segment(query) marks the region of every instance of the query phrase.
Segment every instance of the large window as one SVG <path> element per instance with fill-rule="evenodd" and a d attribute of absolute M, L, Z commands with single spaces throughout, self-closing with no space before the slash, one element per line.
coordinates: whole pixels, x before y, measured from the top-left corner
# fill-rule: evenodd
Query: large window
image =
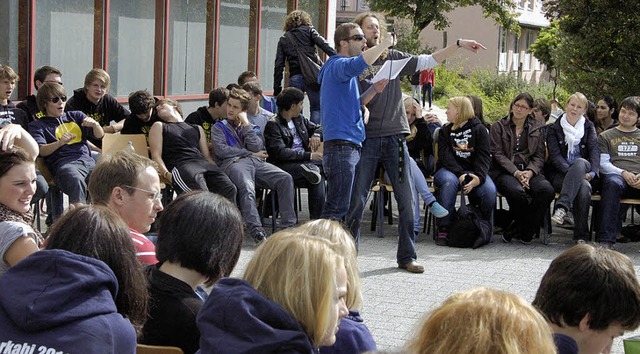
<path fill-rule="evenodd" d="M 271 90 L 273 87 L 274 63 L 277 49 L 277 45 L 280 37 L 283 33 L 282 28 L 287 12 L 285 2 L 278 0 L 263 0 L 262 5 L 262 10 L 260 34 L 260 52 L 259 75 L 260 83 L 266 91 Z"/>
<path fill-rule="evenodd" d="M 499 53 L 498 71 L 507 71 L 507 53 L 508 47 L 507 49 L 508 38 L 509 32 L 501 27 L 500 30 Z"/>
<path fill-rule="evenodd" d="M 4 14 L 6 21 L 0 21 L 0 31 L 3 35 L 0 38 L 0 64 L 9 65 L 17 73 L 19 69 L 18 64 L 18 0 L 5 0 L 0 3 L 0 13 Z M 13 100 L 17 99 L 17 84 L 11 98 Z M 21 78 L 25 85 L 29 85 L 30 78 Z"/>
<path fill-rule="evenodd" d="M 36 0 L 35 56 L 35 66 L 52 65 L 62 71 L 64 85 L 70 96 L 73 89 L 83 87 L 84 77 L 93 67 L 94 39 L 94 2 L 83 0 Z"/>
<path fill-rule="evenodd" d="M 153 91 L 154 75 L 155 6 L 155 0 L 145 0 L 134 3 L 129 0 L 111 0 L 110 5 L 108 55 L 108 69 L 111 79 L 111 94 L 120 97 L 126 97 L 132 92 L 143 89 Z"/>
<path fill-rule="evenodd" d="M 238 75 L 247 69 L 248 65 L 249 47 L 248 43 L 250 23 L 250 0 L 223 0 L 220 5 L 220 34 L 218 38 L 219 47 L 218 56 L 217 86 L 225 86 L 230 83 L 236 83 Z"/>
<path fill-rule="evenodd" d="M 206 0 L 186 0 L 182 1 L 171 1 L 169 28 L 169 40 L 168 95 L 177 95 L 200 94 L 204 93 L 205 52 L 206 36 Z"/>

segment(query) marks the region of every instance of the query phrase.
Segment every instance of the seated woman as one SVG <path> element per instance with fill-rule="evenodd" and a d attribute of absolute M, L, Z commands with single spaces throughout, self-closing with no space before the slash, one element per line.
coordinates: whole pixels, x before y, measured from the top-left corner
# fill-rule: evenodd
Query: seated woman
<path fill-rule="evenodd" d="M 47 166 L 53 175 L 56 184 L 62 192 L 68 195 L 70 204 L 87 204 L 87 185 L 90 174 L 95 166 L 95 161 L 91 156 L 87 143 L 88 138 L 102 139 L 104 131 L 98 122 L 79 111 L 64 111 L 67 98 L 65 89 L 59 83 L 44 83 L 38 90 L 36 99 L 39 108 L 46 116 L 29 123 L 29 132 L 38 144 L 40 148 L 40 156 L 44 157 Z"/>
<path fill-rule="evenodd" d="M 560 193 L 559 197 L 555 204 L 555 211 L 551 219 L 555 224 L 563 224 L 565 216 L 572 209 L 574 220 L 573 238 L 575 242 L 585 243 L 589 236 L 588 215 L 591 202 L 591 182 L 599 172 L 600 160 L 600 153 L 594 124 L 584 117 L 588 103 L 587 98 L 581 93 L 577 92 L 569 97 L 566 106 L 566 112 L 557 119 L 547 130 L 547 142 L 549 155 L 547 165 L 547 175 L 556 192 Z"/>
<path fill-rule="evenodd" d="M 347 294 L 347 274 L 343 258 L 333 249 L 333 245 L 328 241 L 296 231 L 285 230 L 273 234 L 257 249 L 247 267 L 242 279 L 225 278 L 218 281 L 197 318 L 201 335 L 200 348 L 203 353 L 313 353 L 320 347 L 335 344 L 339 320 L 349 313 L 344 301 Z"/>
<path fill-rule="evenodd" d="M 182 194 L 171 203 L 161 216 L 156 254 L 160 263 L 146 268 L 146 273 L 149 283 L 150 299 L 149 314 L 145 323 L 140 343 L 154 345 L 179 347 L 186 353 L 194 353 L 199 349 L 200 333 L 196 325 L 196 316 L 204 302 L 196 293 L 196 289 L 202 282 L 210 286 L 221 277 L 230 275 L 239 258 L 243 237 L 243 228 L 241 216 L 234 204 L 222 197 L 206 191 L 195 191 Z"/>
<path fill-rule="evenodd" d="M 43 240 L 39 232 L 32 228 L 34 217 L 31 211 L 31 203 L 36 187 L 36 176 L 34 160 L 38 152 L 37 144 L 25 130 L 18 125 L 10 124 L 0 128 L 0 141 L 6 142 L 6 147 L 1 145 L 0 156 L 0 276 L 10 267 L 14 265 L 32 253 L 37 252 Z"/>
<path fill-rule="evenodd" d="M 594 123 L 596 130 L 597 135 L 599 135 L 603 132 L 618 125 L 619 124 L 618 119 L 619 114 L 617 101 L 611 96 L 605 95 L 597 102 L 596 109 L 596 118 Z"/>
<path fill-rule="evenodd" d="M 510 354 L 514 353 L 531 354 L 542 354 L 557 353 L 550 329 L 542 315 L 532 306 L 516 295 L 503 291 L 485 288 L 478 288 L 454 294 L 442 303 L 442 305 L 429 314 L 420 327 L 416 337 L 407 345 L 407 353 L 416 354 L 454 354 L 463 353 L 486 354 Z"/>
<path fill-rule="evenodd" d="M 152 159 L 159 165 L 159 174 L 172 183 L 175 188 L 180 192 L 195 190 L 205 190 L 219 194 L 234 202 L 236 201 L 236 187 L 215 163 L 210 154 L 207 140 L 202 127 L 184 122 L 182 108 L 177 101 L 170 99 L 161 99 L 156 103 L 155 110 L 159 120 L 152 125 L 149 133 L 148 140 Z"/>
<path fill-rule="evenodd" d="M 404 105 L 411 133 L 406 138 L 408 151 L 411 158 L 409 162 L 414 183 L 413 193 L 414 205 L 414 232 L 417 236 L 421 230 L 420 219 L 420 214 L 421 210 L 418 198 L 418 193 L 420 195 L 432 214 L 437 218 L 446 217 L 449 213 L 443 206 L 438 203 L 429 189 L 425 178 L 430 175 L 434 167 L 433 144 L 433 133 L 440 125 L 437 117 L 430 115 L 428 121 L 423 118 L 420 103 L 412 97 L 407 97 L 404 101 Z"/>
<path fill-rule="evenodd" d="M 493 163 L 490 174 L 499 192 L 507 199 L 510 213 L 514 220 L 503 233 L 503 242 L 509 242 L 513 239 L 518 239 L 524 244 L 529 244 L 535 234 L 539 232 L 543 214 L 553 199 L 555 194 L 552 186 L 542 174 L 545 156 L 545 144 L 543 126 L 531 115 L 534 104 L 533 96 L 525 92 L 516 96 L 511 103 L 509 115 L 494 123 L 491 127 L 491 153 L 493 157 Z"/>
<path fill-rule="evenodd" d="M 70 353 L 136 353 L 136 335 L 146 317 L 148 295 L 143 274 L 136 257 L 126 224 L 108 208 L 100 206 L 83 206 L 71 210 L 60 218 L 50 229 L 46 249 L 33 254 L 8 270 L 0 279 L 0 288 L 12 290 L 0 292 L 0 342 L 35 343 L 46 351 Z"/>
<path fill-rule="evenodd" d="M 339 329 L 336 335 L 336 341 L 333 345 L 320 348 L 320 354 L 341 353 L 361 353 L 376 350 L 376 343 L 370 332 L 359 313 L 362 303 L 361 285 L 357 259 L 357 253 L 353 237 L 338 222 L 327 219 L 319 219 L 307 223 L 295 229 L 298 232 L 328 240 L 334 245 L 334 250 L 344 257 L 345 266 L 347 274 L 347 295 L 345 299 L 346 306 L 349 310 L 349 314 L 340 320 Z"/>
<path fill-rule="evenodd" d="M 474 116 L 474 111 L 470 100 L 466 97 L 459 96 L 450 98 L 446 112 L 448 123 L 441 128 L 438 135 L 438 150 L 437 171 L 434 177 L 434 181 L 438 194 L 438 198 L 444 207 L 449 211 L 450 215 L 437 221 L 438 233 L 436 240 L 437 245 L 446 246 L 448 231 L 454 220 L 452 214 L 454 210 L 458 191 L 461 185 L 469 197 L 469 201 L 478 206 L 484 219 L 490 222 L 490 235 L 493 235 L 493 215 L 496 197 L 496 188 L 488 173 L 491 160 L 489 152 L 489 135 L 486 128 L 478 118 Z"/>

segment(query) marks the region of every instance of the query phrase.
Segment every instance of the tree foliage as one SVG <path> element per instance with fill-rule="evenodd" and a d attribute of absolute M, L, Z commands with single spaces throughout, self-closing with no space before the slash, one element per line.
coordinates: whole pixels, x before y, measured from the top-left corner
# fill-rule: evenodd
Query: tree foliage
<path fill-rule="evenodd" d="M 485 18 L 491 18 L 504 27 L 515 33 L 519 33 L 520 29 L 519 25 L 513 14 L 515 6 L 511 0 L 397 0 L 368 0 L 369 6 L 372 10 L 382 12 L 389 16 L 410 19 L 415 29 L 419 31 L 431 24 L 438 30 L 442 30 L 449 26 L 450 23 L 446 14 L 454 10 L 458 7 L 465 7 L 477 5 L 482 6 Z"/>
<path fill-rule="evenodd" d="M 549 51 L 552 64 L 560 71 L 560 82 L 565 88 L 585 93 L 590 99 L 595 100 L 605 94 L 611 94 L 619 100 L 630 95 L 638 95 L 638 87 L 640 87 L 640 75 L 637 68 L 640 61 L 640 22 L 637 17 L 640 12 L 640 1 L 606 0 L 546 0 L 547 12 L 557 28 L 556 42 L 549 38 L 540 37 L 534 46 Z M 545 55 L 535 52 L 536 57 L 541 58 Z M 549 44 L 542 44 L 547 40 Z"/>

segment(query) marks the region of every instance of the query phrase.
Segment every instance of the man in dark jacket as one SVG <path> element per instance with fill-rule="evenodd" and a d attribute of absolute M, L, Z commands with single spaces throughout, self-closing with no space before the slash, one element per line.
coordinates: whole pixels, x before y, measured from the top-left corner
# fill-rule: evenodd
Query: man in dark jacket
<path fill-rule="evenodd" d="M 54 67 L 46 65 L 39 68 L 35 71 L 33 80 L 35 89 L 38 90 L 45 82 L 58 83 L 62 85 L 61 79 L 62 75 L 61 71 Z M 27 113 L 30 122 L 45 115 L 40 112 L 37 104 L 35 95 L 30 95 L 25 97 L 25 99 L 16 106 L 23 110 Z"/>
<path fill-rule="evenodd" d="M 308 199 L 310 218 L 315 219 L 319 218 L 324 204 L 325 194 L 324 178 L 321 173 L 322 159 L 322 153 L 318 151 L 321 139 L 321 127 L 310 121 L 301 114 L 305 94 L 297 88 L 290 87 L 283 90 L 277 97 L 278 114 L 268 122 L 265 128 L 265 141 L 267 152 L 269 156 L 267 160 L 290 174 L 294 181 L 294 185 L 298 187 L 304 187 L 308 189 Z"/>

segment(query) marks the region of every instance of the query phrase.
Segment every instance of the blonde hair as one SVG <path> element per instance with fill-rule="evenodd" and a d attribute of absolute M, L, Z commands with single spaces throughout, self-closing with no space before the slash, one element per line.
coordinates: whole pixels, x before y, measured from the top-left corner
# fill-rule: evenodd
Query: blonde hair
<path fill-rule="evenodd" d="M 587 97 L 583 94 L 579 92 L 576 92 L 570 96 L 569 97 L 566 102 L 567 104 L 572 100 L 570 99 L 575 99 L 579 101 L 583 106 L 585 110 L 585 114 L 588 107 L 588 101 Z"/>
<path fill-rule="evenodd" d="M 301 233 L 325 239 L 332 243 L 335 251 L 343 257 L 347 274 L 347 294 L 345 302 L 348 309 L 360 310 L 362 303 L 362 297 L 360 277 L 357 259 L 357 252 L 354 239 L 350 233 L 339 223 L 333 220 L 325 219 L 318 219 L 306 223 L 295 229 Z"/>
<path fill-rule="evenodd" d="M 454 294 L 443 302 L 441 306 L 431 312 L 423 323 L 416 338 L 408 346 L 409 353 L 450 354 L 464 353 L 485 354 L 543 354 L 556 353 L 556 349 L 549 326 L 541 314 L 519 296 L 503 291 L 485 288 L 478 288 Z"/>
<path fill-rule="evenodd" d="M 247 266 L 243 278 L 253 286 L 262 295 L 280 305 L 296 319 L 305 330 L 314 347 L 319 347 L 327 333 L 336 324 L 332 314 L 334 299 L 337 295 L 337 283 L 336 276 L 338 269 L 344 266 L 344 259 L 334 249 L 330 242 L 315 236 L 308 236 L 293 229 L 277 232 L 267 239 L 257 250 Z"/>
<path fill-rule="evenodd" d="M 104 70 L 100 68 L 94 68 L 85 76 L 84 85 L 85 89 L 89 87 L 93 82 L 97 80 L 104 84 L 106 88 L 105 91 L 109 92 L 110 84 L 110 77 L 108 73 Z"/>
<path fill-rule="evenodd" d="M 462 96 L 457 96 L 449 99 L 448 103 L 452 104 L 452 105 L 458 109 L 458 114 L 452 127 L 453 130 L 457 129 L 464 125 L 468 120 L 472 119 L 475 115 L 474 111 L 473 106 L 470 99 L 466 97 Z"/>

